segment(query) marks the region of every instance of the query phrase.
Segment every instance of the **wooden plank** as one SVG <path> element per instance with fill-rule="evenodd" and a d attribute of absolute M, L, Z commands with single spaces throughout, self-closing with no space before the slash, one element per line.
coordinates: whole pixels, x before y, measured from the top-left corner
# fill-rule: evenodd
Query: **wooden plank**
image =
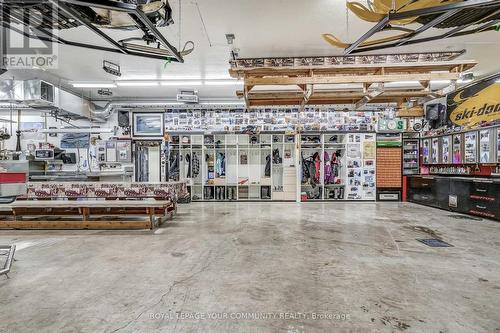
<path fill-rule="evenodd" d="M 303 93 L 299 91 L 287 91 L 265 90 L 257 92 L 253 92 L 249 94 L 249 99 L 258 99 L 301 98 L 303 97 Z M 361 91 L 341 91 L 337 90 L 331 91 L 319 90 L 315 90 L 311 98 L 340 98 L 345 97 L 354 99 L 363 97 L 365 94 Z M 428 92 L 421 90 L 386 90 L 382 95 L 389 97 L 424 97 L 428 95 Z M 242 97 L 243 93 L 242 91 L 237 91 L 236 93 L 238 97 Z"/>
<path fill-rule="evenodd" d="M 41 221 L 0 221 L 0 229 L 55 229 L 62 230 L 67 229 L 71 230 L 80 229 L 93 229 L 97 230 L 108 229 L 150 229 L 151 227 L 150 221 L 109 221 L 105 220 L 85 221 Z"/>
<path fill-rule="evenodd" d="M 394 73 L 398 72 L 417 73 L 436 71 L 452 71 L 459 68 L 465 71 L 470 69 L 477 65 L 477 61 L 473 60 L 453 60 L 451 61 L 430 62 L 400 63 L 361 64 L 326 65 L 320 66 L 281 67 L 266 67 L 244 68 L 232 68 L 228 71 L 232 77 L 241 77 L 244 75 L 274 75 L 280 73 L 294 73 L 296 76 L 301 74 L 306 75 L 312 70 L 314 74 L 323 73 L 351 73 L 355 72 L 364 73 Z"/>
<path fill-rule="evenodd" d="M 408 109 L 406 108 L 398 110 L 397 115 L 399 117 L 422 117 L 425 115 L 423 107 L 419 106 L 415 107 L 413 107 Z"/>
<path fill-rule="evenodd" d="M 171 201 L 159 200 L 116 200 L 110 201 L 100 200 L 102 201 L 92 200 L 71 201 L 59 200 L 41 201 L 35 200 L 19 200 L 9 204 L 4 205 L 5 207 L 16 208 L 61 208 L 65 209 L 72 208 L 81 208 L 85 207 L 94 208 L 100 207 L 101 208 L 125 208 L 132 207 L 141 208 L 156 207 L 160 208 L 165 207 L 171 204 Z"/>
<path fill-rule="evenodd" d="M 459 73 L 427 73 L 425 74 L 410 74 L 406 75 L 398 74 L 374 75 L 365 75 L 337 76 L 325 77 L 321 76 L 307 77 L 275 77 L 249 78 L 245 79 L 245 85 L 286 85 L 321 84 L 334 84 L 357 83 L 379 83 L 403 81 L 420 81 L 443 80 L 457 80 L 459 77 Z"/>

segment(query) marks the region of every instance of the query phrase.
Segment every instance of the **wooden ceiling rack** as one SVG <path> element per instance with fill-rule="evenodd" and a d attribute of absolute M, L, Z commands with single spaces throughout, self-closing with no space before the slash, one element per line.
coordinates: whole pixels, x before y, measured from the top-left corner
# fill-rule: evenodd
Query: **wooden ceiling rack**
<path fill-rule="evenodd" d="M 244 99 L 248 107 L 270 105 L 298 105 L 303 107 L 308 104 L 352 104 L 359 108 L 368 103 L 382 103 L 395 102 L 401 104 L 407 101 L 430 96 L 437 97 L 441 95 L 442 91 L 431 91 L 431 81 L 449 81 L 451 86 L 454 86 L 461 73 L 474 67 L 478 63 L 472 60 L 449 60 L 453 56 L 448 53 L 448 58 L 440 57 L 447 60 L 431 61 L 424 61 L 425 57 L 415 56 L 410 59 L 421 59 L 422 61 L 367 63 L 344 63 L 325 65 L 310 65 L 304 66 L 300 61 L 297 65 L 293 65 L 298 58 L 279 58 L 292 60 L 284 62 L 290 65 L 279 65 L 265 58 L 251 59 L 236 59 L 231 62 L 231 68 L 229 72 L 232 77 L 244 80 L 244 89 L 237 92 L 237 96 Z M 411 88 L 393 86 L 386 83 L 414 81 L 418 83 Z"/>

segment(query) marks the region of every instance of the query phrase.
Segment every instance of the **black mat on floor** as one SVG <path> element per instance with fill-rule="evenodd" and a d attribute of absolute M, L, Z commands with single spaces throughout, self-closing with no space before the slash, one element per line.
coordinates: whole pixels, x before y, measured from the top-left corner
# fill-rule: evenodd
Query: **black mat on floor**
<path fill-rule="evenodd" d="M 466 220 L 482 221 L 482 218 L 470 216 L 471 215 L 464 215 L 450 214 L 452 215 L 447 215 L 447 216 L 455 219 Z"/>
<path fill-rule="evenodd" d="M 428 246 L 433 247 L 452 247 L 454 246 L 450 244 L 439 239 L 418 239 L 416 240 Z"/>

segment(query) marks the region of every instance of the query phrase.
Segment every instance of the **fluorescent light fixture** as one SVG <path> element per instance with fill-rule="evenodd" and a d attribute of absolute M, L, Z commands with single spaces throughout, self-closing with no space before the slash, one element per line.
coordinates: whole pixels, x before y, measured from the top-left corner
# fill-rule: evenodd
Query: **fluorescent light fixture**
<path fill-rule="evenodd" d="M 241 80 L 206 80 L 205 83 L 205 85 L 217 86 L 220 85 L 243 85 L 243 81 Z"/>
<path fill-rule="evenodd" d="M 462 84 L 469 83 L 473 81 L 473 79 L 469 79 L 461 80 L 463 79 L 458 79 L 457 82 L 458 83 Z"/>
<path fill-rule="evenodd" d="M 184 105 L 184 103 L 180 102 L 176 102 L 172 101 L 172 102 L 167 101 L 165 102 L 138 102 L 135 104 L 142 106 L 158 106 L 175 105 Z"/>
<path fill-rule="evenodd" d="M 126 87 L 141 87 L 158 86 L 160 82 L 156 81 L 116 81 L 116 85 Z"/>
<path fill-rule="evenodd" d="M 171 81 L 162 81 L 159 83 L 163 86 L 198 86 L 202 85 L 202 81 L 190 81 L 186 80 L 180 81 L 182 80 L 176 81 L 178 80 L 173 80 Z"/>
<path fill-rule="evenodd" d="M 234 105 L 243 106 L 246 104 L 243 102 L 203 102 L 198 104 L 203 105 Z"/>
<path fill-rule="evenodd" d="M 430 83 L 433 84 L 448 84 L 452 82 L 449 80 L 431 80 Z"/>
<path fill-rule="evenodd" d="M 70 84 L 75 88 L 116 88 L 116 84 L 114 83 L 107 83 L 101 82 L 103 83 L 93 82 L 74 82 Z"/>
<path fill-rule="evenodd" d="M 396 81 L 392 82 L 387 82 L 391 84 L 406 85 L 415 84 L 419 84 L 419 81 Z"/>

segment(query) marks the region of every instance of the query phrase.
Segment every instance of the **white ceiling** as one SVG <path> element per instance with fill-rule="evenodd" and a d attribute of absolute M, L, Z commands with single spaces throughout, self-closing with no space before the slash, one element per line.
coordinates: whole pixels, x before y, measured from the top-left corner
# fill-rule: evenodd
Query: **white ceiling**
<path fill-rule="evenodd" d="M 240 49 L 240 57 L 341 55 L 343 50 L 332 47 L 322 39 L 321 33 L 329 32 L 346 41 L 353 41 L 374 25 L 364 22 L 346 11 L 345 0 L 251 0 L 216 0 L 182 1 L 181 16 L 179 20 L 179 0 L 170 0 L 173 9 L 175 25 L 160 29 L 176 48 L 189 40 L 195 41 L 195 49 L 193 53 L 185 57 L 185 64 L 171 63 L 167 65 L 162 61 L 67 46 L 59 46 L 59 68 L 44 73 L 18 72 L 9 75 L 48 77 L 54 75 L 61 78 L 59 84 L 66 85 L 68 81 L 104 81 L 117 79 L 102 70 L 102 61 L 107 60 L 119 63 L 123 76 L 119 79 L 128 80 L 172 79 L 181 78 L 227 78 L 229 66 L 228 62 L 230 49 L 226 42 L 225 33 L 232 33 L 236 35 L 235 46 Z M 454 50 L 466 49 L 467 53 L 462 58 L 478 60 L 480 64 L 474 71 L 478 76 L 500 71 L 497 54 L 500 54 L 500 32 L 488 32 L 467 37 L 451 38 L 430 43 L 394 49 L 387 49 L 384 53 Z M 113 89 L 114 98 L 174 98 L 179 87 L 121 87 Z M 236 86 L 201 86 L 192 88 L 198 90 L 201 98 L 235 98 Z M 87 42 L 96 41 L 97 37 L 83 27 L 61 32 L 61 36 L 68 39 Z M 96 89 L 78 89 L 81 94 L 97 97 Z M 137 32 L 112 32 L 117 36 L 129 36 Z M 426 34 L 432 34 L 435 30 Z"/>

